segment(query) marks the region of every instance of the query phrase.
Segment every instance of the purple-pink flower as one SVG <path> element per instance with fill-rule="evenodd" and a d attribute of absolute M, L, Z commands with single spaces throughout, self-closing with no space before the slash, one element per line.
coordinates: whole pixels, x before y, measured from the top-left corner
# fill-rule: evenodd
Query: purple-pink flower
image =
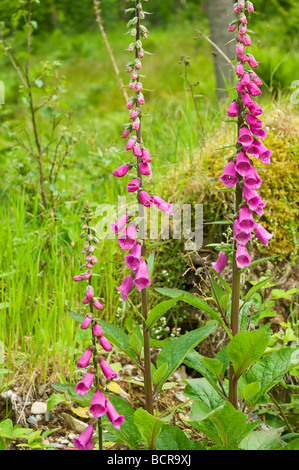
<path fill-rule="evenodd" d="M 151 284 L 148 271 L 148 267 L 144 259 L 141 259 L 135 275 L 134 283 L 138 291 L 141 292 L 141 290 L 147 287 Z"/>
<path fill-rule="evenodd" d="M 75 389 L 79 396 L 86 394 L 91 388 L 94 378 L 94 374 L 91 372 L 89 372 L 77 385 Z"/>
<path fill-rule="evenodd" d="M 109 400 L 106 400 L 107 416 L 112 425 L 117 429 L 120 429 L 120 427 L 124 422 L 124 417 L 123 415 L 119 415 L 117 411 Z"/>
<path fill-rule="evenodd" d="M 113 379 L 118 377 L 118 375 L 106 361 L 102 358 L 101 358 L 99 362 L 101 369 L 104 375 L 107 379 Z"/>
<path fill-rule="evenodd" d="M 105 395 L 99 387 L 93 395 L 89 409 L 89 410 L 95 418 L 99 418 L 105 414 L 107 410 L 105 401 L 106 399 Z"/>
<path fill-rule="evenodd" d="M 226 256 L 224 251 L 221 251 L 217 261 L 212 263 L 212 266 L 216 272 L 217 272 L 220 276 L 227 265 L 228 261 L 228 256 Z"/>
<path fill-rule="evenodd" d="M 78 451 L 79 450 L 93 450 L 94 445 L 91 441 L 94 430 L 94 425 L 92 422 L 80 435 L 79 437 L 74 439 L 74 444 Z"/>
<path fill-rule="evenodd" d="M 133 275 L 131 274 L 129 274 L 123 281 L 121 285 L 118 287 L 117 288 L 122 294 L 122 299 L 123 301 L 127 300 L 129 294 L 133 286 Z"/>

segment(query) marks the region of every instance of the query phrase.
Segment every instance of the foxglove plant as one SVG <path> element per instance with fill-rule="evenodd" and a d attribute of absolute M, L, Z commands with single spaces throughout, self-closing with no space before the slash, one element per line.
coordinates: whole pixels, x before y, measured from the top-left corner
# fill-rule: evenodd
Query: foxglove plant
<path fill-rule="evenodd" d="M 80 267 L 86 269 L 85 272 L 73 277 L 74 282 L 87 281 L 88 284 L 85 290 L 85 295 L 82 301 L 82 305 L 88 305 L 89 310 L 80 326 L 84 330 L 90 329 L 92 340 L 90 345 L 78 360 L 77 367 L 84 369 L 86 372 L 82 379 L 76 386 L 75 390 L 79 396 L 85 395 L 93 388 L 93 394 L 90 405 L 89 411 L 94 419 L 91 423 L 81 434 L 78 438 L 74 439 L 74 444 L 78 450 L 92 450 L 94 446 L 92 439 L 96 421 L 98 427 L 99 449 L 103 450 L 103 437 L 101 417 L 105 414 L 113 426 L 118 430 L 124 421 L 124 416 L 118 414 L 109 399 L 104 393 L 106 388 L 107 381 L 117 378 L 117 374 L 98 351 L 98 345 L 103 351 L 110 352 L 113 347 L 104 335 L 101 325 L 101 320 L 97 317 L 96 312 L 101 310 L 103 306 L 95 295 L 93 283 L 93 267 L 98 261 L 94 253 L 99 242 L 95 235 L 96 229 L 90 225 L 93 215 L 88 203 L 84 203 L 83 214 L 81 217 L 84 221 L 82 228 L 81 238 L 86 238 L 83 246 L 82 253 L 85 258 L 85 263 Z"/>
<path fill-rule="evenodd" d="M 145 207 L 156 206 L 159 210 L 172 215 L 172 205 L 166 202 L 158 196 L 154 195 L 145 188 L 143 177 L 151 174 L 150 162 L 151 156 L 143 140 L 141 131 L 142 123 L 142 106 L 146 103 L 142 92 L 143 86 L 141 79 L 142 60 L 145 54 L 143 47 L 143 41 L 147 39 L 148 29 L 140 22 L 146 17 L 140 0 L 135 0 L 135 7 L 127 9 L 126 13 L 135 13 L 128 23 L 128 33 L 134 38 L 127 51 L 135 55 L 126 66 L 126 70 L 130 75 L 129 89 L 133 90 L 134 94 L 128 101 L 126 106 L 130 113 L 129 118 L 132 122 L 127 125 L 121 137 L 127 139 L 126 150 L 133 153 L 134 161 L 123 164 L 117 169 L 113 171 L 113 175 L 118 178 L 126 175 L 130 170 L 135 169 L 136 174 L 127 185 L 127 193 L 136 193 L 138 205 L 138 217 L 132 217 L 128 218 L 127 214 L 111 225 L 113 233 L 119 233 L 118 242 L 123 251 L 131 251 L 125 258 L 125 264 L 132 271 L 125 278 L 118 289 L 122 294 L 122 300 L 126 300 L 134 285 L 141 294 L 141 307 L 143 320 L 144 360 L 144 374 L 146 410 L 153 415 L 153 405 L 151 373 L 150 332 L 144 327 L 148 314 L 148 306 L 147 289 L 151 284 L 146 258 L 145 229 Z M 137 232 L 137 218 L 139 222 L 139 239 Z"/>
<path fill-rule="evenodd" d="M 246 14 L 255 11 L 252 2 L 239 0 L 234 6 L 234 11 L 236 18 L 229 26 L 228 30 L 236 34 L 236 49 L 237 61 L 235 70 L 237 78 L 236 90 L 237 96 L 230 105 L 227 112 L 228 117 L 237 117 L 238 132 L 236 146 L 236 155 L 232 157 L 225 167 L 220 180 L 229 188 L 235 188 L 235 209 L 233 251 L 233 276 L 231 318 L 231 329 L 234 337 L 239 331 L 240 270 L 247 267 L 251 264 L 251 256 L 248 252 L 246 245 L 252 239 L 253 233 L 266 246 L 273 235 L 268 233 L 256 220 L 257 216 L 263 215 L 263 209 L 266 205 L 257 192 L 262 182 L 254 165 L 254 160 L 259 160 L 266 165 L 270 164 L 271 151 L 266 148 L 262 141 L 268 135 L 262 127 L 262 121 L 257 117 L 263 113 L 262 109 L 253 99 L 261 94 L 260 87 L 262 83 L 254 70 L 258 67 L 258 63 L 252 54 L 247 49 L 251 44 L 251 39 L 247 32 L 248 20 Z M 237 381 L 234 377 L 231 367 L 229 396 L 230 402 L 237 408 Z M 223 251 L 214 267 L 219 274 L 225 267 L 225 255 Z"/>

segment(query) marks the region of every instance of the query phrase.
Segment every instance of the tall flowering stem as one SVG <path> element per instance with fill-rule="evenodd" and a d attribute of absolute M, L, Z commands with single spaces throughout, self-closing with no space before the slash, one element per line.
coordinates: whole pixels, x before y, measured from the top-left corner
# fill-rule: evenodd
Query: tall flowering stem
<path fill-rule="evenodd" d="M 247 242 L 253 238 L 253 234 L 266 246 L 273 235 L 269 233 L 255 220 L 256 216 L 263 216 L 265 204 L 257 192 L 262 182 L 254 165 L 254 160 L 259 160 L 266 165 L 270 164 L 272 152 L 264 145 L 263 141 L 267 134 L 262 127 L 262 121 L 257 117 L 263 113 L 262 108 L 252 99 L 261 94 L 260 86 L 262 82 L 255 72 L 259 62 L 245 49 L 251 46 L 251 38 L 247 33 L 248 15 L 254 11 L 253 2 L 240 0 L 234 6 L 235 19 L 229 26 L 229 31 L 234 32 L 236 36 L 236 52 L 237 58 L 235 71 L 237 78 L 236 86 L 237 96 L 230 105 L 227 112 L 228 117 L 237 118 L 237 131 L 236 154 L 229 160 L 220 179 L 228 188 L 235 188 L 235 206 L 233 250 L 233 270 L 231 316 L 231 330 L 234 337 L 239 331 L 239 325 L 240 307 L 239 303 L 240 293 L 240 271 L 251 265 L 251 257 L 246 247 Z M 229 392 L 229 400 L 236 409 L 238 406 L 238 397 L 237 393 L 238 379 L 231 365 L 230 371 Z M 224 269 L 229 259 L 223 251 L 214 267 L 219 272 Z"/>
<path fill-rule="evenodd" d="M 134 15 L 128 22 L 128 32 L 133 39 L 129 45 L 128 50 L 133 56 L 126 66 L 126 70 L 130 75 L 129 89 L 134 91 L 134 95 L 127 101 L 127 108 L 130 112 L 131 123 L 126 125 L 121 137 L 127 139 L 126 150 L 133 152 L 133 161 L 125 163 L 113 171 L 113 175 L 118 178 L 124 177 L 133 169 L 136 173 L 127 186 L 128 193 L 136 193 L 138 209 L 133 215 L 124 214 L 120 219 L 111 225 L 113 233 L 121 234 L 117 237 L 120 247 L 124 250 L 132 250 L 125 258 L 125 264 L 132 271 L 125 278 L 118 288 L 122 295 L 122 300 L 127 300 L 128 296 L 134 285 L 141 294 L 141 311 L 143 319 L 144 380 L 145 398 L 145 406 L 148 413 L 153 414 L 153 393 L 151 372 L 150 330 L 145 327 L 148 311 L 148 288 L 151 284 L 146 259 L 147 255 L 145 240 L 146 236 L 145 215 L 146 208 L 154 206 L 172 216 L 172 205 L 166 202 L 145 187 L 144 177 L 151 174 L 150 162 L 152 158 L 142 138 L 141 128 L 142 114 L 142 107 L 145 103 L 141 78 L 142 60 L 146 53 L 143 47 L 143 41 L 147 39 L 148 31 L 142 22 L 146 15 L 144 11 L 140 0 L 135 0 L 135 6 L 125 11 Z M 139 229 L 137 234 L 137 225 Z"/>
<path fill-rule="evenodd" d="M 92 439 L 95 425 L 97 423 L 99 446 L 99 450 L 103 450 L 103 436 L 102 421 L 101 417 L 106 413 L 109 420 L 116 429 L 120 428 L 124 421 L 124 416 L 119 415 L 108 398 L 105 394 L 108 381 L 117 378 L 117 374 L 110 366 L 99 352 L 99 347 L 106 352 L 112 351 L 112 346 L 108 340 L 104 335 L 101 325 L 101 320 L 96 316 L 96 312 L 102 310 L 103 306 L 95 295 L 93 283 L 93 266 L 99 262 L 94 253 L 97 248 L 99 241 L 95 235 L 96 229 L 90 225 L 93 214 L 88 203 L 84 203 L 83 214 L 81 217 L 84 222 L 82 226 L 83 231 L 79 237 L 86 238 L 83 246 L 82 253 L 85 257 L 85 263 L 80 267 L 87 270 L 73 277 L 74 282 L 86 281 L 88 282 L 82 304 L 88 306 L 88 311 L 81 325 L 81 329 L 90 329 L 92 338 L 90 345 L 77 362 L 77 367 L 82 368 L 86 370 L 86 374 L 83 378 L 77 385 L 75 389 L 79 396 L 84 395 L 93 389 L 93 394 L 89 410 L 92 417 L 91 423 L 78 438 L 74 439 L 74 444 L 78 450 L 92 450 L 94 446 Z"/>

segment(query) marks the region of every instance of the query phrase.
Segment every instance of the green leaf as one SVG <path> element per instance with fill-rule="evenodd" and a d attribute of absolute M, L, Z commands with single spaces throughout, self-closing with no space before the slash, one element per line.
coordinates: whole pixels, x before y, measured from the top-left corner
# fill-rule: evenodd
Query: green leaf
<path fill-rule="evenodd" d="M 159 435 L 164 423 L 162 421 L 148 413 L 148 412 L 142 409 L 138 409 L 135 413 L 134 419 L 134 423 L 138 428 L 148 447 L 153 449 L 156 445 L 156 441 Z"/>
<path fill-rule="evenodd" d="M 182 430 L 176 426 L 172 425 L 164 425 L 162 429 L 161 433 L 158 438 L 156 448 L 158 450 L 168 450 L 172 451 L 177 450 L 205 450 L 205 447 L 201 444 L 199 442 L 190 440 Z"/>
<path fill-rule="evenodd" d="M 131 346 L 129 341 L 129 337 L 126 335 L 122 329 L 110 323 L 101 320 L 101 326 L 105 335 L 109 341 L 124 352 L 137 364 L 137 356 L 135 350 Z"/>
<path fill-rule="evenodd" d="M 245 403 L 249 403 L 252 399 L 255 396 L 259 393 L 261 386 L 259 382 L 252 382 L 247 385 L 244 388 L 242 392 L 243 398 L 245 402 Z"/>
<path fill-rule="evenodd" d="M 184 380 L 183 382 L 187 384 L 184 390 L 184 395 L 193 400 L 193 403 L 190 416 L 191 420 L 201 421 L 212 411 L 224 403 L 225 400 L 204 377 L 198 379 L 194 379 Z"/>
<path fill-rule="evenodd" d="M 159 355 L 157 359 L 157 367 L 160 367 L 163 363 L 167 363 L 167 371 L 164 377 L 162 382 L 164 382 L 171 376 L 184 360 L 187 355 L 202 341 L 212 333 L 215 329 L 217 325 L 216 322 L 211 321 L 205 326 L 192 331 L 182 336 L 175 339 L 170 343 L 163 348 Z"/>
<path fill-rule="evenodd" d="M 209 314 L 213 318 L 228 332 L 229 336 L 231 336 L 231 332 L 227 329 L 218 311 L 211 308 L 205 301 L 198 297 L 194 295 L 179 289 L 163 288 L 157 288 L 156 290 L 160 293 L 168 296 L 174 298 L 183 297 L 179 300 L 181 300 Z"/>
<path fill-rule="evenodd" d="M 149 256 L 148 255 L 147 261 L 148 271 L 150 279 L 151 279 L 153 274 L 154 268 L 155 251 L 153 250 Z"/>
<path fill-rule="evenodd" d="M 124 442 L 128 445 L 130 449 L 138 450 L 141 439 L 140 433 L 137 427 L 134 422 L 135 410 L 131 406 L 118 396 L 111 394 L 110 399 L 113 405 L 117 410 L 120 415 L 125 415 L 125 420 L 118 431 L 108 420 L 105 414 L 105 419 L 103 418 L 104 423 L 104 427 L 109 430 L 109 432 L 116 436 L 117 436 L 119 442 L 124 443 Z"/>
<path fill-rule="evenodd" d="M 208 370 L 213 374 L 215 375 L 217 379 L 221 379 L 220 378 L 222 374 L 223 366 L 222 362 L 215 358 L 202 357 L 202 361 L 207 370 Z"/>
<path fill-rule="evenodd" d="M 84 320 L 85 318 L 86 317 L 81 314 L 74 312 L 68 309 L 67 310 L 68 314 L 76 321 L 82 323 Z"/>
<path fill-rule="evenodd" d="M 280 435 L 282 430 L 273 430 L 271 429 L 266 431 L 253 431 L 243 439 L 239 445 L 239 448 L 243 450 L 282 450 L 282 443 Z"/>
<path fill-rule="evenodd" d="M 218 280 L 219 279 L 223 286 L 229 294 L 233 291 L 232 290 L 229 284 L 221 277 L 219 273 L 218 273 L 211 267 L 208 268 L 213 272 L 213 274 L 217 276 Z"/>
<path fill-rule="evenodd" d="M 283 447 L 283 450 L 299 450 L 299 438 L 293 440 Z"/>
<path fill-rule="evenodd" d="M 159 368 L 154 371 L 153 376 L 153 384 L 157 386 L 159 385 L 165 375 L 168 368 L 168 366 L 166 362 L 159 367 Z"/>
<path fill-rule="evenodd" d="M 130 345 L 136 353 L 139 358 L 143 347 L 143 343 L 142 338 L 140 338 L 139 330 L 140 332 L 139 326 L 137 326 L 138 327 L 139 331 L 136 329 L 134 331 L 131 335 L 129 342 Z"/>
<path fill-rule="evenodd" d="M 94 391 L 93 387 L 88 393 L 87 393 L 81 396 L 77 394 L 76 390 L 75 389 L 76 386 L 71 384 L 62 384 L 52 383 L 51 385 L 53 389 L 59 392 L 62 392 L 66 394 L 70 397 L 70 399 L 85 406 L 90 406 L 90 402 L 92 398 Z"/>
<path fill-rule="evenodd" d="M 63 394 L 52 394 L 49 398 L 47 402 L 47 411 L 51 411 L 56 405 L 62 402 L 66 402 L 65 397 Z"/>
<path fill-rule="evenodd" d="M 259 282 L 252 287 L 248 292 L 245 297 L 245 299 L 246 301 L 260 289 L 266 286 L 270 281 L 276 277 L 275 275 L 264 280 Z"/>
<path fill-rule="evenodd" d="M 235 377 L 239 377 L 242 373 L 248 369 L 248 367 L 260 359 L 266 348 L 269 342 L 269 335 L 261 331 L 257 330 L 251 331 L 242 331 L 235 335 L 229 344 L 227 349 L 227 353 L 229 358 L 233 365 Z"/>
<path fill-rule="evenodd" d="M 200 355 L 197 351 L 193 350 L 186 357 L 183 361 L 186 366 L 195 370 L 201 374 L 210 384 L 218 393 L 219 391 L 219 386 L 216 377 L 209 371 L 206 368 L 203 364 L 202 361 L 203 356 Z"/>
<path fill-rule="evenodd" d="M 249 371 L 246 378 L 249 383 L 258 381 L 261 387 L 260 392 L 260 396 L 264 395 L 278 383 L 289 370 L 292 366 L 292 361 L 291 357 L 295 349 L 290 347 L 288 348 L 284 348 L 270 354 L 265 355 L 258 363 L 254 364 L 252 368 Z"/>
<path fill-rule="evenodd" d="M 0 436 L 5 438 L 12 439 L 13 437 L 13 424 L 11 420 L 9 419 L 3 420 L 5 421 L 0 422 Z"/>
<path fill-rule="evenodd" d="M 160 303 L 154 307 L 153 308 L 149 313 L 148 317 L 146 321 L 146 328 L 147 330 L 151 329 L 158 319 L 162 317 L 166 311 L 167 312 L 175 303 L 182 299 L 178 298 L 174 298 L 176 299 L 167 300 Z"/>
<path fill-rule="evenodd" d="M 247 422 L 247 417 L 243 412 L 236 410 L 228 401 L 225 404 L 220 406 L 210 413 L 201 422 L 193 422 L 191 423 L 211 440 L 216 446 L 223 446 L 231 448 L 237 448 L 241 440 L 260 424 L 260 422 L 250 423 Z"/>
<path fill-rule="evenodd" d="M 286 291 L 285 291 L 282 289 L 273 289 L 271 292 L 273 299 L 286 299 L 291 300 L 293 295 L 294 295 L 298 293 L 298 289 L 297 288 L 293 288 Z"/>

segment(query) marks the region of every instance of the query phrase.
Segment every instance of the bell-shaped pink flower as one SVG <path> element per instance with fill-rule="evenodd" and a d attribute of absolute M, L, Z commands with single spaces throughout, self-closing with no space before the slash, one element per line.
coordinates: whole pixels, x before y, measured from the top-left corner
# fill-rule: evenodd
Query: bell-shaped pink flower
<path fill-rule="evenodd" d="M 77 363 L 77 367 L 83 368 L 87 367 L 89 363 L 92 356 L 92 351 L 91 349 L 87 349 L 89 350 L 85 351 L 78 361 Z"/>
<path fill-rule="evenodd" d="M 246 86 L 251 83 L 249 74 L 248 73 L 244 73 L 242 77 L 240 82 L 241 82 L 242 85 Z"/>
<path fill-rule="evenodd" d="M 77 385 L 75 389 L 79 396 L 81 396 L 87 393 L 88 393 L 91 388 L 94 378 L 94 374 L 91 372 L 89 372 Z"/>
<path fill-rule="evenodd" d="M 140 92 L 142 90 L 143 86 L 141 82 L 138 82 L 136 85 L 135 90 L 136 92 Z"/>
<path fill-rule="evenodd" d="M 94 296 L 94 291 L 92 287 L 93 286 L 88 286 L 86 290 L 86 296 L 90 301 Z"/>
<path fill-rule="evenodd" d="M 243 177 L 245 177 L 251 166 L 249 158 L 243 151 L 241 151 L 237 153 L 236 157 L 236 161 L 235 170 Z"/>
<path fill-rule="evenodd" d="M 243 193 L 245 200 L 247 203 L 250 209 L 256 212 L 256 209 L 260 207 L 262 203 L 262 200 L 260 196 L 255 190 L 251 190 L 251 189 L 245 186 L 243 188 Z"/>
<path fill-rule="evenodd" d="M 147 176 L 151 174 L 151 170 L 149 165 L 146 163 L 142 162 L 141 161 L 139 165 L 140 173 L 143 175 Z"/>
<path fill-rule="evenodd" d="M 238 143 L 242 143 L 241 144 L 246 146 L 250 145 L 253 141 L 253 137 L 252 137 L 249 129 L 245 126 L 243 126 L 240 130 L 239 132 Z"/>
<path fill-rule="evenodd" d="M 138 178 L 134 178 L 130 183 L 128 183 L 127 187 L 127 191 L 130 192 L 134 192 L 138 190 L 140 186 L 140 182 Z"/>
<path fill-rule="evenodd" d="M 139 144 L 137 143 L 136 143 L 133 148 L 133 152 L 134 156 L 139 157 L 143 156 L 142 155 L 142 152 Z"/>
<path fill-rule="evenodd" d="M 121 138 L 126 139 L 128 136 L 129 138 L 129 136 L 131 132 L 130 128 L 126 128 L 123 132 L 121 136 Z"/>
<path fill-rule="evenodd" d="M 255 139 L 252 139 L 252 143 L 247 146 L 244 145 L 244 148 L 247 154 L 250 155 L 254 156 L 256 159 L 260 157 L 259 156 L 261 152 L 260 145 L 261 147 L 261 142 Z"/>
<path fill-rule="evenodd" d="M 251 262 L 251 256 L 249 255 L 247 250 L 245 246 L 243 245 L 238 245 L 236 252 L 236 259 L 237 267 L 240 269 L 242 269 L 249 266 Z"/>
<path fill-rule="evenodd" d="M 151 162 L 151 158 L 150 154 L 147 149 L 144 149 L 142 150 L 142 154 L 141 158 L 143 163 L 149 163 Z"/>
<path fill-rule="evenodd" d="M 239 76 L 243 76 L 244 72 L 244 68 L 243 64 L 238 64 L 236 67 L 236 74 Z"/>
<path fill-rule="evenodd" d="M 245 25 L 241 25 L 239 29 L 239 34 L 241 35 L 245 35 L 247 31 L 247 26 Z"/>
<path fill-rule="evenodd" d="M 135 119 L 132 125 L 132 129 L 137 131 L 138 130 L 140 126 L 140 121 L 138 117 L 137 119 Z"/>
<path fill-rule="evenodd" d="M 144 205 L 145 207 L 149 207 L 153 205 L 154 203 L 151 197 L 147 192 L 142 190 L 139 194 L 139 199 L 140 203 Z"/>
<path fill-rule="evenodd" d="M 141 111 L 137 108 L 133 110 L 132 111 L 129 117 L 130 119 L 134 120 L 139 116 L 140 112 Z"/>
<path fill-rule="evenodd" d="M 94 446 L 94 443 L 92 442 L 91 441 L 94 430 L 94 425 L 92 422 L 79 436 L 79 437 L 74 439 L 73 442 L 77 450 L 93 450 Z"/>
<path fill-rule="evenodd" d="M 82 301 L 83 304 L 88 304 L 90 301 L 90 299 L 86 296 L 85 296 Z"/>
<path fill-rule="evenodd" d="M 259 128 L 261 128 L 263 124 L 261 120 L 256 117 L 251 115 L 252 114 L 246 114 L 246 120 L 250 127 L 252 126 L 253 127 L 256 129 Z"/>
<path fill-rule="evenodd" d="M 124 422 L 125 417 L 123 415 L 119 415 L 118 413 L 112 404 L 109 400 L 106 400 L 107 416 L 109 420 L 115 428 L 119 430 L 121 428 L 120 427 Z"/>
<path fill-rule="evenodd" d="M 249 12 L 249 13 L 254 11 L 254 7 L 251 1 L 247 1 L 246 4 L 247 11 Z"/>
<path fill-rule="evenodd" d="M 122 294 L 122 300 L 125 301 L 127 300 L 129 294 L 132 289 L 133 285 L 133 278 L 132 274 L 129 274 L 123 281 L 121 285 L 118 287 L 117 288 Z"/>
<path fill-rule="evenodd" d="M 135 270 L 139 267 L 141 256 L 141 245 L 137 243 L 136 244 L 132 249 L 130 253 L 130 254 L 125 257 L 125 263 L 130 269 L 134 271 Z"/>
<path fill-rule="evenodd" d="M 136 138 L 137 137 L 133 136 L 127 141 L 126 148 L 126 150 L 133 150 L 136 140 Z"/>
<path fill-rule="evenodd" d="M 248 108 L 252 116 L 257 116 L 264 113 L 262 109 L 257 103 L 253 101 L 249 106 L 248 104 Z"/>
<path fill-rule="evenodd" d="M 258 63 L 254 57 L 255 56 L 249 55 L 249 61 L 248 61 L 251 68 L 257 68 L 259 64 Z"/>
<path fill-rule="evenodd" d="M 272 155 L 272 151 L 267 148 L 263 143 L 260 143 L 260 153 L 259 158 L 264 164 L 268 164 L 272 163 L 270 161 Z"/>
<path fill-rule="evenodd" d="M 102 347 L 105 351 L 110 351 L 114 348 L 113 347 L 105 336 L 101 336 L 99 339 L 99 341 Z"/>
<path fill-rule="evenodd" d="M 262 86 L 263 84 L 262 80 L 261 80 L 255 72 L 251 72 L 253 73 L 250 73 L 250 77 L 253 83 L 258 86 Z"/>
<path fill-rule="evenodd" d="M 244 185 L 251 189 L 256 190 L 258 190 L 261 185 L 262 181 L 262 180 L 259 176 L 255 168 L 256 167 L 251 166 L 246 175 L 245 176 Z"/>
<path fill-rule="evenodd" d="M 91 277 L 91 273 L 87 271 L 86 273 L 77 275 L 73 277 L 73 281 L 77 282 L 80 281 L 87 280 Z"/>
<path fill-rule="evenodd" d="M 130 224 L 125 230 L 122 235 L 119 236 L 117 240 L 120 246 L 123 250 L 129 250 L 136 244 L 137 228 L 134 224 Z"/>
<path fill-rule="evenodd" d="M 232 23 L 231 23 L 228 28 L 229 33 L 230 32 L 234 32 L 235 31 L 237 27 L 236 28 L 236 24 Z"/>
<path fill-rule="evenodd" d="M 249 58 L 245 53 L 240 55 L 239 54 L 238 59 L 243 63 L 244 63 L 248 62 Z"/>
<path fill-rule="evenodd" d="M 99 362 L 99 364 L 104 375 L 107 379 L 114 379 L 118 377 L 118 375 L 111 367 L 102 357 Z"/>
<path fill-rule="evenodd" d="M 242 98 L 243 104 L 246 107 L 252 106 L 254 102 L 248 93 L 245 93 Z"/>
<path fill-rule="evenodd" d="M 95 337 L 99 337 L 103 335 L 103 331 L 101 326 L 97 323 L 96 322 L 93 328 L 93 334 Z"/>
<path fill-rule="evenodd" d="M 103 309 L 103 306 L 98 300 L 94 299 L 93 302 L 94 309 L 95 307 L 98 311 L 99 310 Z"/>
<path fill-rule="evenodd" d="M 265 245 L 263 246 L 268 246 L 269 239 L 270 240 L 273 236 L 275 234 L 271 234 L 260 224 L 256 224 L 256 226 L 254 230 L 255 234 L 259 240 L 260 241 Z"/>
<path fill-rule="evenodd" d="M 244 38 L 244 45 L 247 46 L 251 46 L 251 37 L 249 35 L 245 35 Z"/>
<path fill-rule="evenodd" d="M 247 233 L 245 232 L 240 228 L 238 219 L 237 218 L 234 222 L 234 238 L 237 242 L 239 245 L 243 245 L 245 246 L 247 242 L 251 239 L 252 239 L 252 233 Z"/>
<path fill-rule="evenodd" d="M 91 321 L 91 317 L 87 316 L 83 321 L 80 326 L 81 329 L 87 329 L 90 325 Z"/>
<path fill-rule="evenodd" d="M 217 261 L 212 263 L 212 266 L 215 271 L 216 271 L 220 276 L 227 265 L 228 261 L 228 256 L 226 256 L 224 251 L 221 251 L 217 260 Z"/>
<path fill-rule="evenodd" d="M 236 47 L 236 54 L 238 54 L 239 55 L 244 53 L 244 48 L 243 44 L 238 43 Z"/>
<path fill-rule="evenodd" d="M 267 136 L 267 132 L 263 129 L 259 127 L 256 127 L 250 126 L 250 130 L 251 132 L 254 136 L 255 137 L 262 140 Z"/>
<path fill-rule="evenodd" d="M 259 87 L 255 84 L 251 82 L 247 84 L 247 89 L 249 94 L 254 97 L 260 95 L 262 93 Z"/>
<path fill-rule="evenodd" d="M 118 168 L 115 170 L 114 170 L 112 174 L 116 177 L 122 177 L 126 175 L 130 169 L 130 166 L 127 164 L 123 164 Z"/>
<path fill-rule="evenodd" d="M 131 110 L 132 108 L 133 110 L 134 104 L 134 103 L 132 99 L 127 102 L 127 107 L 126 105 L 127 109 Z"/>
<path fill-rule="evenodd" d="M 252 232 L 256 225 L 251 212 L 249 208 L 245 205 L 240 209 L 238 219 L 240 229 L 246 233 L 248 233 Z"/>
<path fill-rule="evenodd" d="M 155 195 L 151 197 L 154 203 L 159 210 L 168 214 L 169 215 L 173 216 L 172 207 L 173 209 L 173 204 L 169 203 L 168 203 L 161 198 L 162 197 L 156 196 Z"/>
<path fill-rule="evenodd" d="M 138 291 L 141 292 L 141 290 L 147 287 L 151 284 L 148 271 L 148 267 L 145 261 L 146 260 L 141 259 L 135 275 L 134 283 Z"/>
<path fill-rule="evenodd" d="M 100 388 L 99 387 L 93 395 L 89 409 L 90 413 L 96 418 L 98 418 L 104 415 L 105 414 L 107 410 L 105 400 L 106 402 L 106 398 L 104 394 Z"/>
<path fill-rule="evenodd" d="M 238 115 L 239 110 L 239 106 L 237 102 L 235 101 L 233 101 L 230 105 L 227 111 L 227 115 L 230 117 L 237 117 Z"/>
<path fill-rule="evenodd" d="M 244 95 L 242 94 L 246 93 L 246 89 L 244 85 L 240 82 L 242 81 L 238 81 L 236 87 L 238 93 Z"/>
<path fill-rule="evenodd" d="M 226 164 L 222 176 L 220 177 L 220 181 L 228 187 L 232 187 L 239 182 L 237 174 L 235 167 L 235 163 L 233 159 Z"/>
<path fill-rule="evenodd" d="M 137 100 L 140 105 L 144 105 L 145 104 L 145 100 L 143 94 L 141 93 L 140 92 Z"/>
<path fill-rule="evenodd" d="M 124 229 L 128 222 L 128 216 L 129 215 L 125 214 L 123 216 L 114 223 L 111 223 L 110 225 L 113 233 L 115 234 L 120 232 Z"/>

